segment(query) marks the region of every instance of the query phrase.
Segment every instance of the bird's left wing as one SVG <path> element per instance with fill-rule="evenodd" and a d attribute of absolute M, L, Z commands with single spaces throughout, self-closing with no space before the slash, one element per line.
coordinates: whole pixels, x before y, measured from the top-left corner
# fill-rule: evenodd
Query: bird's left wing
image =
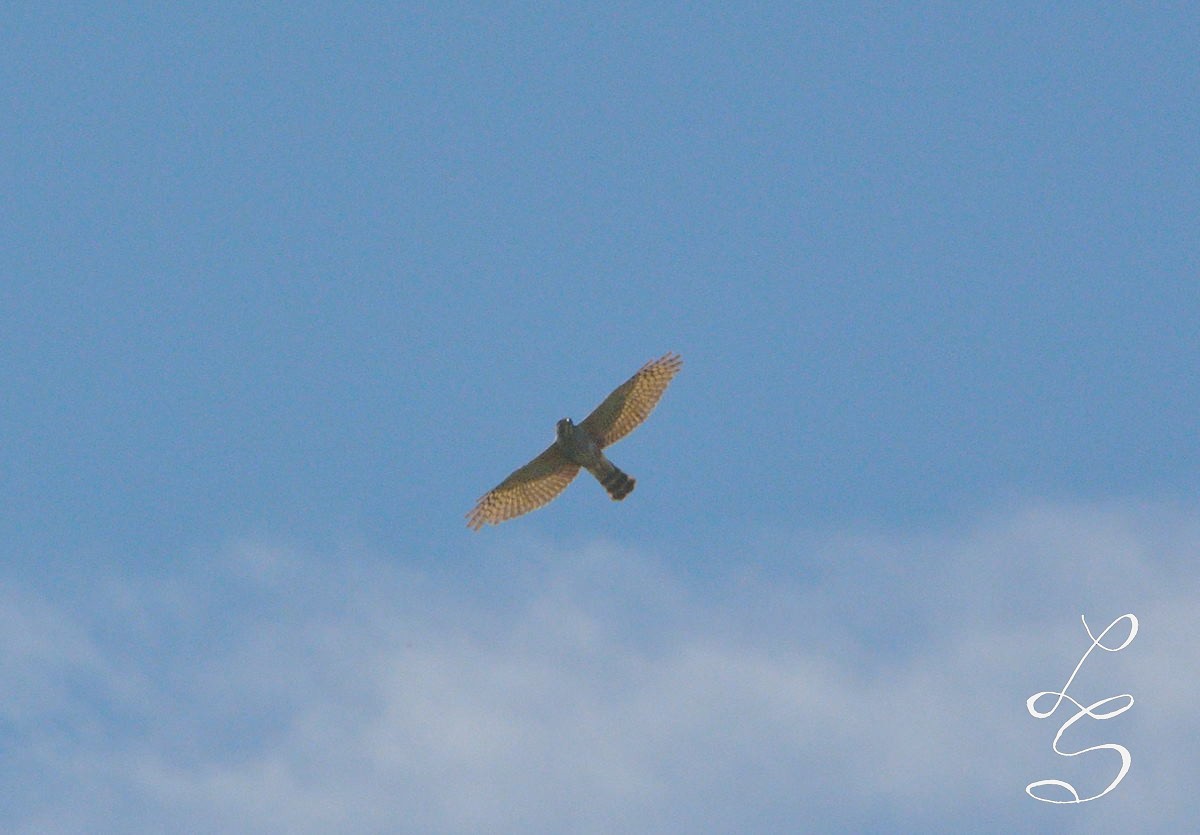
<path fill-rule="evenodd" d="M 485 524 L 495 524 L 524 514 L 547 504 L 559 495 L 577 475 L 579 466 L 568 461 L 561 453 L 555 443 L 532 460 L 512 473 L 497 486 L 480 498 L 475 507 L 467 515 L 467 526 L 477 531 Z"/>

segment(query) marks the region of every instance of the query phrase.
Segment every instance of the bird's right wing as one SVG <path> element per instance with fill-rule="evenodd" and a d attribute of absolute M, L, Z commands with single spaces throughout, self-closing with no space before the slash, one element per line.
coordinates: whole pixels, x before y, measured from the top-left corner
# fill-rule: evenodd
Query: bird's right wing
<path fill-rule="evenodd" d="M 486 524 L 495 524 L 522 515 L 547 504 L 559 495 L 578 474 L 579 466 L 568 461 L 561 453 L 555 443 L 534 459 L 509 475 L 504 481 L 480 498 L 474 509 L 467 514 L 467 526 L 476 531 Z"/>
<path fill-rule="evenodd" d="M 608 446 L 628 434 L 644 421 L 657 404 L 669 384 L 683 364 L 680 355 L 669 353 L 658 359 L 649 362 L 628 380 L 616 389 L 590 414 L 579 424 L 602 446 Z"/>

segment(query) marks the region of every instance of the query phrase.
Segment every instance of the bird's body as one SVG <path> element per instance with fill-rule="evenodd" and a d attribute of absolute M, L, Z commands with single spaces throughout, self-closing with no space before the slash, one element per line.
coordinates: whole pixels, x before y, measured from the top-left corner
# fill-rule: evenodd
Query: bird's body
<path fill-rule="evenodd" d="M 631 432 L 649 415 L 683 362 L 678 355 L 668 353 L 657 360 L 651 361 L 615 390 L 586 418 L 577 425 L 569 417 L 558 421 L 555 442 L 531 462 L 515 471 L 498 486 L 483 496 L 468 516 L 468 526 L 477 530 L 485 524 L 496 524 L 540 507 L 557 497 L 584 467 L 597 479 L 614 500 L 622 500 L 634 489 L 635 481 L 614 465 L 603 453 L 603 449 Z"/>
<path fill-rule="evenodd" d="M 599 443 L 585 428 L 575 425 L 568 417 L 559 421 L 557 425 L 557 444 L 564 457 L 572 463 L 587 469 L 605 488 L 614 500 L 623 500 L 633 489 L 636 482 L 609 461 L 602 451 Z"/>
<path fill-rule="evenodd" d="M 564 418 L 558 421 L 556 428 L 556 438 L 559 448 L 567 460 L 584 467 L 588 467 L 604 457 L 600 445 L 597 440 L 580 427 L 575 425 L 570 418 Z"/>

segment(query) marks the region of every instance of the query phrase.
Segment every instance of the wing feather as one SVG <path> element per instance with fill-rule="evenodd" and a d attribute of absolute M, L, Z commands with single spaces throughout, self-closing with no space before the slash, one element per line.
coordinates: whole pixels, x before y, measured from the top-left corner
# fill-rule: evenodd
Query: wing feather
<path fill-rule="evenodd" d="M 594 437 L 601 446 L 607 446 L 626 436 L 645 420 L 657 404 L 671 381 L 683 365 L 681 357 L 673 353 L 668 353 L 658 359 L 650 361 L 628 380 L 612 392 L 580 425 Z"/>
<path fill-rule="evenodd" d="M 467 526 L 476 531 L 486 524 L 495 524 L 527 513 L 548 503 L 558 496 L 577 475 L 580 467 L 565 459 L 556 444 L 552 445 L 527 464 L 516 470 L 497 486 L 480 498 L 476 505 L 467 515 Z"/>

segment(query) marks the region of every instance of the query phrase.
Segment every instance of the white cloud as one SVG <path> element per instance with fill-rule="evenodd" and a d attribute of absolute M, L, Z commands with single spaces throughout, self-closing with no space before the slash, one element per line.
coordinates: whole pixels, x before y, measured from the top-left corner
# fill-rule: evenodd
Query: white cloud
<path fill-rule="evenodd" d="M 1200 674 L 1195 556 L 1200 550 L 1200 516 L 1181 508 L 1047 507 L 1004 514 L 962 530 L 911 536 L 808 538 L 705 555 L 648 555 L 601 544 L 572 552 L 539 544 L 498 556 L 476 539 L 456 570 L 416 571 L 367 555 L 311 556 L 244 544 L 165 579 L 111 574 L 82 596 L 8 583 L 0 616 L 5 800 L 0 821 L 8 832 L 179 830 L 214 832 L 501 832 L 943 830 L 1169 831 L 1195 819 L 1190 790 L 1200 776 L 1191 741 L 1200 729 L 1194 706 Z M 1134 755 L 1130 775 L 1109 796 L 1079 807 L 1051 807 L 1024 796 L 1024 784 L 1050 776 L 1077 781 L 1086 796 L 1112 778 L 1107 752 L 1070 760 L 1052 755 L 1049 744 L 1066 713 L 1038 722 L 1024 711 L 1027 696 L 1061 686 L 1088 644 L 1079 613 L 1097 630 L 1127 610 L 1138 614 L 1143 632 L 1122 653 L 1094 653 L 1073 687 L 1083 701 L 1131 691 L 1138 703 L 1119 719 L 1080 727 L 1075 743 L 1122 742 Z"/>

